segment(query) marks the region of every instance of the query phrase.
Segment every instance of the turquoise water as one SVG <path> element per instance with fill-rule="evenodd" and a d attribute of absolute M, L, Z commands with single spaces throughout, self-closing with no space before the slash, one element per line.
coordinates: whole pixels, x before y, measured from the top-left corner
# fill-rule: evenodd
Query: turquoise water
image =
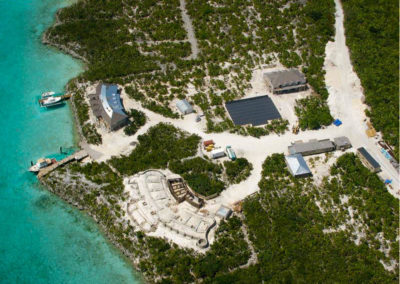
<path fill-rule="evenodd" d="M 112 246 L 107 243 L 93 222 L 88 218 L 39 187 L 36 178 L 26 171 L 31 161 L 44 156 L 56 155 L 60 147 L 74 147 L 74 132 L 72 119 L 68 105 L 47 112 L 39 108 L 36 98 L 40 93 L 48 90 L 61 91 L 69 79 L 77 75 L 82 69 L 78 62 L 54 50 L 41 45 L 40 36 L 46 26 L 50 25 L 55 12 L 66 1 L 56 0 L 0 0 L 0 9 L 3 13 L 0 22 L 0 159 L 0 283 L 139 283 L 130 267 Z"/>

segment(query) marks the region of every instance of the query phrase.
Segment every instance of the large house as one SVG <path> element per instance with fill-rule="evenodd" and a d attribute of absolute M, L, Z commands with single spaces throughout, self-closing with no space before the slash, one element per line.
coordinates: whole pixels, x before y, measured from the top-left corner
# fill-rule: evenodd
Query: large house
<path fill-rule="evenodd" d="M 288 148 L 289 155 L 290 154 L 300 154 L 303 156 L 313 155 L 328 152 L 333 151 L 337 148 L 336 147 L 333 143 L 333 142 L 328 139 L 319 140 L 313 139 L 307 142 L 297 141 L 293 143 Z"/>
<path fill-rule="evenodd" d="M 90 102 L 93 112 L 97 119 L 104 122 L 108 128 L 112 131 L 116 130 L 124 126 L 129 122 L 129 118 L 125 111 L 123 106 L 121 102 L 120 93 L 117 85 L 99 84 L 96 89 L 96 94 L 91 94 L 89 97 Z"/>
<path fill-rule="evenodd" d="M 307 82 L 305 76 L 301 72 L 296 69 L 290 69 L 288 70 L 277 71 L 266 73 L 264 74 L 264 78 L 270 91 L 274 94 L 281 94 L 294 92 L 303 91 L 307 89 Z"/>

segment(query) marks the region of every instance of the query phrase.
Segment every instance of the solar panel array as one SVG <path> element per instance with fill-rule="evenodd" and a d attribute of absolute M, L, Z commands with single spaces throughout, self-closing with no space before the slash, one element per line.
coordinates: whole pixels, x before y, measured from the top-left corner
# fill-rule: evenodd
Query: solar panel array
<path fill-rule="evenodd" d="M 251 124 L 255 126 L 266 124 L 268 120 L 278 119 L 282 117 L 281 116 L 278 111 L 274 104 L 269 96 L 265 95 L 266 96 L 262 96 L 239 100 L 228 102 L 225 105 L 235 125 L 242 125 Z"/>

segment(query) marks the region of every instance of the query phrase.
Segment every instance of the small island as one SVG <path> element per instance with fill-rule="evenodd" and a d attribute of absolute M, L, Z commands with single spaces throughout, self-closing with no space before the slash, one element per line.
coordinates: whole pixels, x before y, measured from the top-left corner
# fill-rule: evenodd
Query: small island
<path fill-rule="evenodd" d="M 361 83 L 366 85 L 364 76 L 359 81 L 345 43 L 343 9 L 339 1 L 230 1 L 163 0 L 159 1 L 89 1 L 80 1 L 59 11 L 54 24 L 43 36 L 43 41 L 85 62 L 86 70 L 67 85 L 83 155 L 39 174 L 40 180 L 48 190 L 91 216 L 109 239 L 131 262 L 148 283 L 201 283 L 326 282 L 398 282 L 399 259 L 398 228 L 398 141 L 392 140 L 393 129 L 376 120 L 376 101 L 367 96 L 372 112 L 364 104 Z M 376 136 L 390 158 L 384 157 L 374 141 L 365 134 L 367 125 L 383 133 Z M 348 9 L 353 1 L 346 1 L 343 8 Z"/>

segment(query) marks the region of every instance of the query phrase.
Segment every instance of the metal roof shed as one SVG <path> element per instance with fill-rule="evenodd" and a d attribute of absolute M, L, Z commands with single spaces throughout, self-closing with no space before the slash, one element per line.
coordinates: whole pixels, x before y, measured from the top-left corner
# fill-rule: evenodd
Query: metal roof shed
<path fill-rule="evenodd" d="M 380 165 L 367 151 L 364 147 L 357 148 L 358 154 L 360 158 L 368 168 L 374 172 L 378 172 L 381 170 L 381 166 Z"/>
<path fill-rule="evenodd" d="M 177 107 L 181 113 L 185 115 L 193 112 L 193 108 L 190 104 L 186 99 L 182 99 L 184 100 L 179 100 L 176 104 Z"/>
<path fill-rule="evenodd" d="M 293 176 L 298 177 L 311 175 L 311 172 L 306 162 L 301 154 L 295 154 L 293 155 L 285 156 L 285 161 L 287 165 L 289 170 Z"/>

